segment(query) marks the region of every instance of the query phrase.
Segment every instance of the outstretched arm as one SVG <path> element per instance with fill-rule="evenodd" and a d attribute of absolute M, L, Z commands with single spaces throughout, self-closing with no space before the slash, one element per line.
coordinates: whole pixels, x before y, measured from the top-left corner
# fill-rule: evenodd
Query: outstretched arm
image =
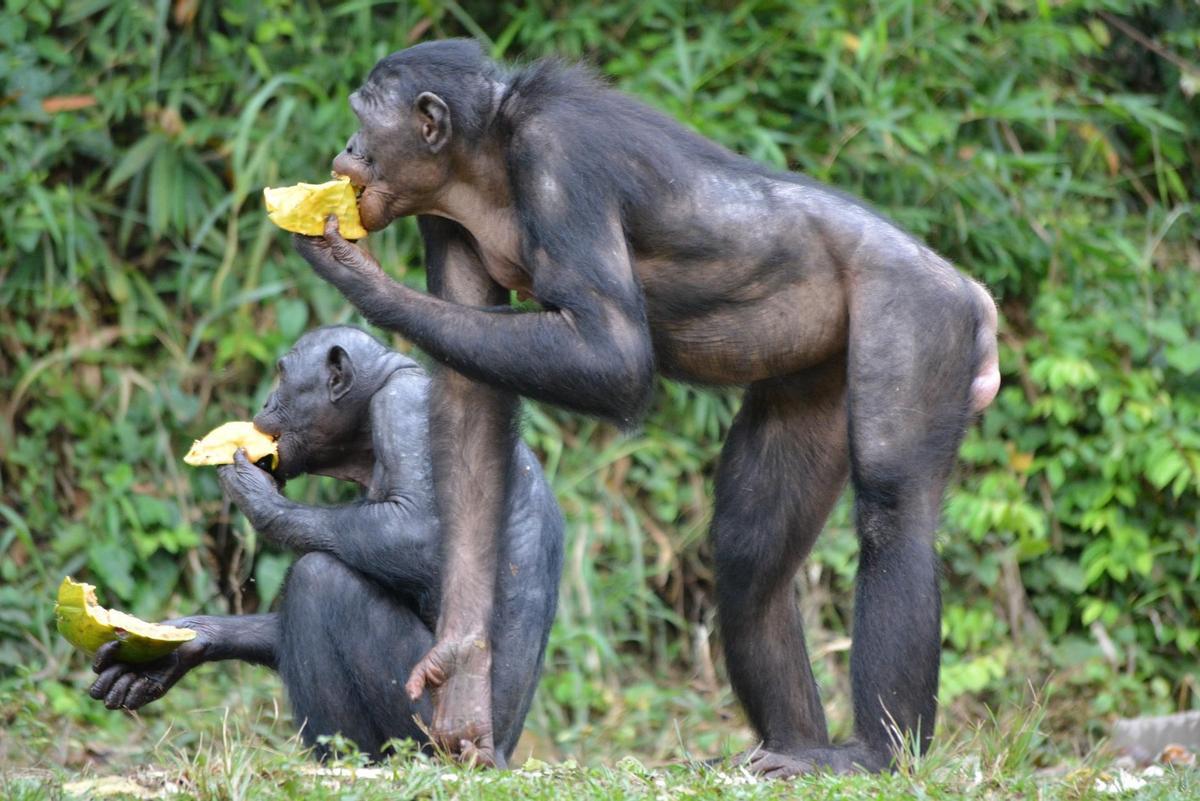
<path fill-rule="evenodd" d="M 106 708 L 135 710 L 161 697 L 191 669 L 206 662 L 235 659 L 276 668 L 279 636 L 277 614 L 234 616 L 194 616 L 170 621 L 166 624 L 196 630 L 197 636 L 166 656 L 152 662 L 135 664 L 116 661 L 119 642 L 108 643 L 97 650 L 92 669 L 99 675 L 89 690 L 90 697 L 104 701 Z"/>

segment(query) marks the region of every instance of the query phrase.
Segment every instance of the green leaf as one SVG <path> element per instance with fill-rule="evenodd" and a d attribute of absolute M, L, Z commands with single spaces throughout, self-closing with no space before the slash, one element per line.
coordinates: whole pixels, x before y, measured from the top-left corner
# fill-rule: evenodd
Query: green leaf
<path fill-rule="evenodd" d="M 280 333 L 289 341 L 298 337 L 303 331 L 308 319 L 308 305 L 304 300 L 293 298 L 283 298 L 275 303 L 275 310 Z"/>
<path fill-rule="evenodd" d="M 1148 465 L 1145 472 L 1146 479 L 1157 489 L 1163 489 L 1183 471 L 1187 469 L 1187 463 L 1181 454 L 1174 450 L 1166 450 L 1155 460 Z"/>
<path fill-rule="evenodd" d="M 257 591 L 263 610 L 267 609 L 278 595 L 282 587 L 289 567 L 293 560 L 290 555 L 270 552 L 262 552 L 257 558 L 255 566 L 255 579 Z"/>
<path fill-rule="evenodd" d="M 1166 349 L 1165 357 L 1168 364 L 1183 374 L 1188 375 L 1200 371 L 1200 341 L 1193 341 L 1186 344 Z"/>
<path fill-rule="evenodd" d="M 110 540 L 93 542 L 88 548 L 89 566 L 100 577 L 99 586 L 100 592 L 127 601 L 134 598 L 136 585 L 133 577 L 134 555 L 129 547 L 120 545 Z"/>
<path fill-rule="evenodd" d="M 152 133 L 145 136 L 128 150 L 109 176 L 105 184 L 105 192 L 111 191 L 142 171 L 167 140 L 160 134 Z"/>

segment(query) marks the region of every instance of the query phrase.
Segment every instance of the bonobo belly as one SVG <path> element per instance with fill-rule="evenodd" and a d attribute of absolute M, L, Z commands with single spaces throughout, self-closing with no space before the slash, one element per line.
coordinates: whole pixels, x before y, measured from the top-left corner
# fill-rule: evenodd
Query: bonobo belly
<path fill-rule="evenodd" d="M 744 384 L 768 378 L 788 375 L 823 362 L 844 349 L 847 337 L 847 307 L 841 286 L 834 280 L 807 280 L 782 286 L 760 297 L 739 297 L 737 292 L 688 307 L 673 302 L 672 298 L 647 291 L 647 307 L 658 367 L 663 374 L 675 379 L 713 385 Z"/>

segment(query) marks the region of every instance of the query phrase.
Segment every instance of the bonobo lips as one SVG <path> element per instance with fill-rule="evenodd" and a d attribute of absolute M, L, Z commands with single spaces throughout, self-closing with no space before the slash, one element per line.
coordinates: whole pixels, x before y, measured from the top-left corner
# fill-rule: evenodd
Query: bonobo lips
<path fill-rule="evenodd" d="M 382 230 L 396 217 L 389 212 L 386 199 L 386 194 L 381 196 L 379 192 L 373 190 L 371 186 L 367 186 L 358 191 L 357 199 L 360 221 L 367 231 L 372 232 Z"/>
<path fill-rule="evenodd" d="M 278 462 L 273 470 L 265 468 L 281 487 L 287 479 L 299 474 L 302 470 L 291 469 L 296 460 L 296 454 L 291 445 L 290 437 L 280 436 L 276 441 L 278 456 Z"/>
<path fill-rule="evenodd" d="M 335 179 L 345 178 L 349 178 L 351 186 L 355 193 L 356 198 L 360 197 L 365 187 L 365 183 L 356 180 L 354 175 L 347 173 L 341 173 L 336 170 L 331 170 L 331 177 Z"/>

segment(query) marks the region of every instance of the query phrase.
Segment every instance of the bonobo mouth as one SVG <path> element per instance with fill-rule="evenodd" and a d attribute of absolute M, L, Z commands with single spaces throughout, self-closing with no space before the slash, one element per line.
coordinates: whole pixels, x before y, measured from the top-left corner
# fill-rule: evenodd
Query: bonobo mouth
<path fill-rule="evenodd" d="M 273 465 L 269 459 L 256 461 L 256 466 L 267 472 L 281 489 L 289 476 L 286 468 L 292 460 L 291 449 L 286 445 L 283 437 L 276 436 L 277 456 Z"/>
<path fill-rule="evenodd" d="M 253 464 L 273 476 L 277 482 L 281 480 L 282 469 L 285 459 L 281 432 L 267 430 L 252 422 L 254 429 L 259 433 L 274 441 L 275 450 L 274 454 L 269 454 L 257 460 Z"/>
<path fill-rule="evenodd" d="M 381 230 L 387 226 L 393 218 L 384 213 L 380 213 L 378 192 L 369 191 L 371 187 L 368 183 L 363 183 L 352 173 L 345 173 L 334 170 L 330 173 L 335 179 L 348 178 L 353 190 L 361 224 L 369 232 Z"/>
<path fill-rule="evenodd" d="M 355 195 L 356 201 L 361 199 L 363 192 L 365 188 L 365 184 L 356 182 L 352 175 L 341 173 L 336 170 L 331 170 L 331 177 L 336 180 L 343 178 L 348 178 Z"/>

